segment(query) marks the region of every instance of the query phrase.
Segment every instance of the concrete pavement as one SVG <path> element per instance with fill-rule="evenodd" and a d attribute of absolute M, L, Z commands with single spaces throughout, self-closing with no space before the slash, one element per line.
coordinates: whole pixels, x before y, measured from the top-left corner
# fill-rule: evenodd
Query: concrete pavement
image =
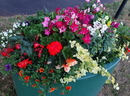
<path fill-rule="evenodd" d="M 37 13 L 35 12 L 39 10 L 44 10 L 44 6 L 45 7 L 51 12 L 53 11 L 58 7 L 65 8 L 69 6 L 72 7 L 76 7 L 74 6 L 79 5 L 80 7 L 81 3 L 83 3 L 86 1 L 84 0 L 0 0 L 0 16 L 6 16 L 17 15 L 21 14 L 19 15 L 29 15 Z M 102 3 L 110 3 L 114 2 L 114 0 L 101 0 Z"/>

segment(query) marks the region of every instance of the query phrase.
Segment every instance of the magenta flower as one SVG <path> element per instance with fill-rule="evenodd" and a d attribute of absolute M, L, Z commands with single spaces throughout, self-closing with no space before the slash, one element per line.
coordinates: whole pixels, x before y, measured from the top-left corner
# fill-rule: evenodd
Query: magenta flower
<path fill-rule="evenodd" d="M 58 21 L 55 23 L 57 26 L 57 28 L 60 28 L 62 25 L 63 27 L 62 22 L 63 21 Z"/>
<path fill-rule="evenodd" d="M 67 28 L 64 26 L 63 26 L 59 28 L 60 32 L 60 33 L 65 32 Z"/>
<path fill-rule="evenodd" d="M 8 64 L 6 66 L 5 64 L 6 70 L 7 71 L 8 71 L 13 68 L 10 66 L 12 65 Z"/>
<path fill-rule="evenodd" d="M 97 7 L 95 8 L 96 12 L 99 12 L 101 10 L 99 9 L 101 8 Z"/>
<path fill-rule="evenodd" d="M 74 22 L 73 24 L 72 22 L 72 25 L 70 27 L 73 33 L 74 32 L 78 31 L 78 29 L 79 25 Z"/>
<path fill-rule="evenodd" d="M 111 24 L 111 26 L 114 26 L 115 25 L 115 21 L 114 20 Z"/>
<path fill-rule="evenodd" d="M 91 42 L 91 38 L 90 35 L 87 35 L 83 38 L 82 39 L 84 42 L 85 43 L 89 44 Z"/>
<path fill-rule="evenodd" d="M 118 28 L 119 24 L 120 23 L 116 23 L 114 26 L 114 28 Z"/>
<path fill-rule="evenodd" d="M 49 36 L 50 32 L 49 33 L 48 29 L 45 29 L 45 35 Z"/>

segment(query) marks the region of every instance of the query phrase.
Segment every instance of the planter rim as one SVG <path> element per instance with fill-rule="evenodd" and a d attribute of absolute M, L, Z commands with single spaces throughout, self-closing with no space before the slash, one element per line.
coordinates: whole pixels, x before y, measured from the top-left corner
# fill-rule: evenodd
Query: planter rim
<path fill-rule="evenodd" d="M 105 63 L 105 67 L 103 67 L 107 70 L 111 69 L 112 67 L 116 66 L 116 65 L 120 60 L 122 58 L 117 58 L 113 60 L 114 61 L 106 64 Z M 86 76 L 84 76 L 76 80 L 80 80 L 90 78 L 101 74 L 98 74 L 86 73 Z"/>

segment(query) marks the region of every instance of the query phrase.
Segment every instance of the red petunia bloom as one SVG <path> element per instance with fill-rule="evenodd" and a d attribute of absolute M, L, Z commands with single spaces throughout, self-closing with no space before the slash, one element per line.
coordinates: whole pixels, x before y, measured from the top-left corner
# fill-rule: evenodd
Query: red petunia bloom
<path fill-rule="evenodd" d="M 68 90 L 71 90 L 71 86 L 66 86 L 67 91 Z"/>
<path fill-rule="evenodd" d="M 52 55 L 54 56 L 61 51 L 62 47 L 61 43 L 57 41 L 54 41 L 49 44 L 51 45 L 48 44 L 46 48 L 47 48 L 51 56 Z"/>
<path fill-rule="evenodd" d="M 24 78 L 27 82 L 28 81 L 30 77 L 29 76 L 25 76 Z"/>
<path fill-rule="evenodd" d="M 28 63 L 29 58 L 27 59 L 17 63 L 16 65 L 20 68 L 26 68 L 26 67 Z"/>

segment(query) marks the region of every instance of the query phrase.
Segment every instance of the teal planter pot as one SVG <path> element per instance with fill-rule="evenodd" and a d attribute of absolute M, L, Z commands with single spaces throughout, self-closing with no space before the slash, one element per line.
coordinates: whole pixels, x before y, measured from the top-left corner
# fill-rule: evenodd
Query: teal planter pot
<path fill-rule="evenodd" d="M 86 76 L 83 77 L 77 80 L 75 81 L 77 82 L 73 82 L 69 83 L 69 86 L 73 87 L 72 88 L 70 92 L 68 93 L 70 94 L 65 94 L 65 96 L 97 96 L 97 95 L 100 91 L 102 87 L 107 79 L 108 78 L 101 76 L 99 73 L 98 75 L 87 73 Z M 37 96 L 41 93 L 38 93 L 38 89 L 36 88 L 34 88 L 30 86 L 22 85 L 22 81 L 19 81 L 18 76 L 14 75 L 12 75 L 14 83 L 15 88 L 16 90 L 17 96 Z M 119 58 L 117 59 L 116 59 L 112 62 L 105 65 L 105 69 L 107 69 L 111 74 L 112 72 L 120 60 Z M 46 93 L 46 96 L 61 96 L 60 93 L 61 93 L 60 90 L 55 90 L 54 92 L 50 93 Z"/>

